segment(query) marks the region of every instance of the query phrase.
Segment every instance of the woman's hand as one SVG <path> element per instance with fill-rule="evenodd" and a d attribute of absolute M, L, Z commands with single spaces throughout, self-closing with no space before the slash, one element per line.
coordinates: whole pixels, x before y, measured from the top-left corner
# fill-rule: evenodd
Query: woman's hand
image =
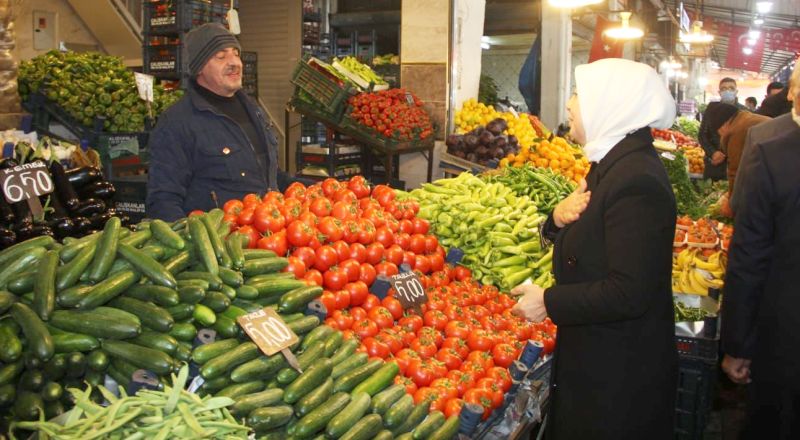
<path fill-rule="evenodd" d="M 581 179 L 576 189 L 556 206 L 553 212 L 553 217 L 555 225 L 559 228 L 563 228 L 567 225 L 572 223 L 577 220 L 587 207 L 591 196 L 591 191 L 587 191 L 587 184 L 585 179 Z"/>
<path fill-rule="evenodd" d="M 532 322 L 542 322 L 547 316 L 547 314 L 544 302 L 544 289 L 538 285 L 532 284 L 520 285 L 512 289 L 510 293 L 514 296 L 522 296 L 517 303 L 512 309 L 512 314 L 522 317 Z"/>

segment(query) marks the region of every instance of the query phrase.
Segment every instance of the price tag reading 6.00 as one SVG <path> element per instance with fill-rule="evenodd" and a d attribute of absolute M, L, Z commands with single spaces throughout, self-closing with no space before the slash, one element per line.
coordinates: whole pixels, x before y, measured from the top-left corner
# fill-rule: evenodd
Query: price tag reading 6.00
<path fill-rule="evenodd" d="M 425 291 L 416 273 L 412 272 L 406 272 L 391 276 L 390 280 L 393 288 L 396 293 L 395 297 L 400 301 L 404 309 L 415 308 L 420 306 L 428 301 Z"/>
<path fill-rule="evenodd" d="M 265 308 L 239 317 L 238 322 L 243 329 L 265 354 L 270 356 L 289 347 L 299 341 L 298 336 L 293 332 L 273 309 L 269 308 Z"/>

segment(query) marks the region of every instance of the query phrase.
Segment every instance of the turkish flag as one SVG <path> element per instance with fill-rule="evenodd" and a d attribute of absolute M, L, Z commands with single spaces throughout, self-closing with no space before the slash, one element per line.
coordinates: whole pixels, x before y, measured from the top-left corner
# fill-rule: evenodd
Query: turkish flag
<path fill-rule="evenodd" d="M 765 40 L 769 40 L 768 46 L 772 50 L 794 51 L 795 52 L 800 51 L 800 29 L 796 28 L 792 29 L 772 29 L 766 30 L 764 34 Z"/>
<path fill-rule="evenodd" d="M 609 21 L 597 16 L 597 20 L 588 63 L 605 58 L 621 58 L 623 51 L 624 41 L 611 39 L 607 37 L 603 34 L 606 29 L 611 27 L 618 26 L 620 22 Z"/>
<path fill-rule="evenodd" d="M 757 72 L 760 72 L 764 47 L 765 35 L 762 33 L 756 41 L 755 45 L 751 46 L 748 44 L 749 34 L 749 28 L 742 26 L 729 26 L 730 32 L 728 42 L 728 46 L 727 57 L 725 67 L 732 69 L 738 69 Z M 750 48 L 752 53 L 747 55 L 743 52 L 743 48 Z"/>

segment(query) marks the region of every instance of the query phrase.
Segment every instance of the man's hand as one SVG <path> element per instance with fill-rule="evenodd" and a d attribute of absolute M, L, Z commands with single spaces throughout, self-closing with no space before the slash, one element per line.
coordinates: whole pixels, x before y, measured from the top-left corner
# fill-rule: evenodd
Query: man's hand
<path fill-rule="evenodd" d="M 711 160 L 712 165 L 717 166 L 721 164 L 726 160 L 726 156 L 723 152 L 719 151 L 715 151 L 712 155 Z"/>
<path fill-rule="evenodd" d="M 512 289 L 510 293 L 514 296 L 522 296 L 517 303 L 512 309 L 512 314 L 522 317 L 533 322 L 541 322 L 546 318 L 547 314 L 544 302 L 544 289 L 538 285 L 532 284 L 518 286 Z"/>
<path fill-rule="evenodd" d="M 558 228 L 562 228 L 567 225 L 576 221 L 587 207 L 591 196 L 591 191 L 587 191 L 587 184 L 585 179 L 581 179 L 577 188 L 567 197 L 556 206 L 553 212 L 554 223 Z"/>
<path fill-rule="evenodd" d="M 725 354 L 721 366 L 723 370 L 734 383 L 741 384 L 747 384 L 751 382 L 750 373 L 751 359 L 735 358 Z"/>

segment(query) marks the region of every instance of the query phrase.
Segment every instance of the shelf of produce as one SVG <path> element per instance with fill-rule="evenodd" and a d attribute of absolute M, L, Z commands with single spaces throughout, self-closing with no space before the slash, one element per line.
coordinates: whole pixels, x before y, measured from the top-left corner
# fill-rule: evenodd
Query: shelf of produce
<path fill-rule="evenodd" d="M 190 0 L 166 1 L 145 1 L 144 8 L 143 33 L 147 35 L 171 35 L 187 31 L 193 28 L 209 22 L 225 23 L 230 2 Z"/>

